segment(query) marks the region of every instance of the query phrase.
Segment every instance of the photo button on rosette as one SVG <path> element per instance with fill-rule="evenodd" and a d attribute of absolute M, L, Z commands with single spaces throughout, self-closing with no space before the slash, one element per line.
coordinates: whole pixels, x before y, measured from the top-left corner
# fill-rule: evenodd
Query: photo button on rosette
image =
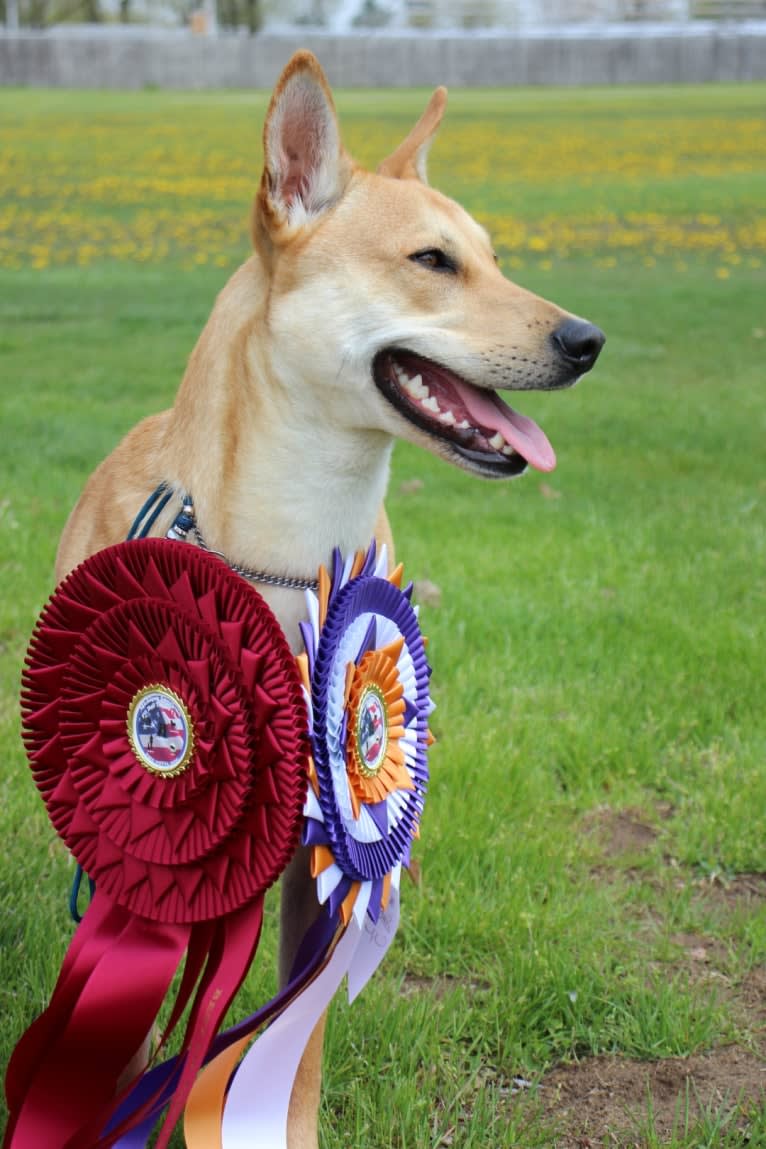
<path fill-rule="evenodd" d="M 193 722 L 183 699 L 169 687 L 161 684 L 152 684 L 137 691 L 129 706 L 126 725 L 129 741 L 139 763 L 152 773 L 165 777 L 175 777 L 184 772 L 193 754 L 195 742 Z"/>

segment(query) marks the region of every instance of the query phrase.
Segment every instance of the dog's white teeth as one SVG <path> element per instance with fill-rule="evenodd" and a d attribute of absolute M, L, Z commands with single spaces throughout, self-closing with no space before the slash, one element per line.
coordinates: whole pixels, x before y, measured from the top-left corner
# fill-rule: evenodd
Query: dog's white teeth
<path fill-rule="evenodd" d="M 505 441 L 502 435 L 497 431 L 488 441 L 490 446 L 497 450 L 501 450 L 502 447 L 505 446 Z"/>
<path fill-rule="evenodd" d="M 466 430 L 471 429 L 471 425 L 468 420 L 464 419 L 459 423 L 457 424 L 457 428 Z"/>
<path fill-rule="evenodd" d="M 501 448 L 501 453 L 507 456 L 514 455 L 516 453 L 514 449 L 510 444 L 507 444 Z"/>
<path fill-rule="evenodd" d="M 405 391 L 412 397 L 416 399 L 424 399 L 429 397 L 429 391 L 422 381 L 422 376 L 419 374 L 412 378 L 407 378 L 401 383 Z"/>
<path fill-rule="evenodd" d="M 431 394 L 420 373 L 410 378 L 398 363 L 393 363 L 393 370 L 398 383 L 411 399 L 416 400 L 420 408 L 436 416 L 441 423 L 447 426 L 457 426 L 457 420 L 452 410 L 442 411 L 436 398 Z M 465 429 L 471 425 L 465 420 L 459 425 Z"/>

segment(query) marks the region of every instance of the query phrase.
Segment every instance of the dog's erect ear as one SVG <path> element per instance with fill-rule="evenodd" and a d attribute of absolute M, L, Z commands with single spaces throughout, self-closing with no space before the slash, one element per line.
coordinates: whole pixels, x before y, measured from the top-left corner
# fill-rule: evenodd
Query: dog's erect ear
<path fill-rule="evenodd" d="M 339 199 L 351 175 L 352 161 L 342 147 L 338 123 L 331 91 L 317 59 L 308 51 L 300 51 L 293 56 L 281 76 L 273 94 L 264 125 L 264 169 L 258 201 L 266 225 L 269 230 L 304 221 L 319 214 Z"/>
<path fill-rule="evenodd" d="M 439 86 L 434 92 L 422 116 L 399 147 L 379 165 L 378 172 L 383 175 L 399 179 L 417 179 L 427 184 L 426 165 L 428 152 L 444 113 L 447 101 L 447 89 Z"/>

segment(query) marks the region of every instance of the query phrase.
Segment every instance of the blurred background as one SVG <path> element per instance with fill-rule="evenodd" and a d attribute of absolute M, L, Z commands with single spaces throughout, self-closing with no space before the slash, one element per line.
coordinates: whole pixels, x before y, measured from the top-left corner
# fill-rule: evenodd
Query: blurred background
<path fill-rule="evenodd" d="M 190 26 L 199 32 L 217 29 L 250 33 L 298 26 L 342 33 L 372 29 L 406 30 L 473 29 L 516 29 L 562 24 L 597 23 L 607 21 L 680 21 L 704 19 L 740 19 L 766 17 L 766 0 L 210 0 L 202 8 L 197 0 L 3 0 L 0 8 L 8 27 L 47 27 L 80 23 L 133 25 L 140 24 L 167 28 Z"/>
<path fill-rule="evenodd" d="M 735 81 L 766 79 L 766 0 L 0 0 L 0 85 L 124 88 L 192 88 L 271 87 L 291 52 L 302 45 L 320 53 L 332 84 L 351 87 L 408 87 L 437 83 L 473 87 L 513 85 Z"/>

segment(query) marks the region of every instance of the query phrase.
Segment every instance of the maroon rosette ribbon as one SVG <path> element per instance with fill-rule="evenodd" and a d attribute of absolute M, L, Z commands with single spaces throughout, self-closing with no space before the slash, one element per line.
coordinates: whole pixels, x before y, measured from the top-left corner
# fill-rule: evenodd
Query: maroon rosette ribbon
<path fill-rule="evenodd" d="M 12 1058 L 6 1084 L 11 1114 L 6 1147 L 36 1149 L 42 1144 L 75 1149 L 111 1144 L 126 1126 L 101 1136 L 114 1108 L 119 1077 L 153 1023 L 184 952 L 187 961 L 164 1037 L 192 1002 L 181 1051 L 178 1083 L 158 1146 L 164 1146 L 196 1072 L 253 957 L 260 933 L 264 893 L 280 874 L 298 844 L 307 779 L 307 715 L 298 671 L 285 636 L 259 593 L 215 557 L 180 543 L 148 539 L 114 546 L 91 557 L 67 577 L 46 606 L 32 637 L 23 678 L 23 731 L 31 767 L 54 827 L 96 885 L 96 897 L 73 938 L 49 1007 L 21 1039 Z"/>

